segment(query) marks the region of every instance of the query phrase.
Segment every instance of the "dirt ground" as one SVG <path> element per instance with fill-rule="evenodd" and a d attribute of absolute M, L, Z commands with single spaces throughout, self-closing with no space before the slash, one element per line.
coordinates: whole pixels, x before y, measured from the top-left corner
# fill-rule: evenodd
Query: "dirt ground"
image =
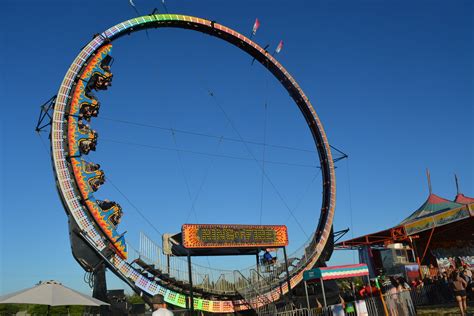
<path fill-rule="evenodd" d="M 460 315 L 459 309 L 457 305 L 458 304 L 451 303 L 453 304 L 448 304 L 431 306 L 421 307 L 417 307 L 417 315 L 435 316 L 436 315 Z M 468 315 L 474 315 L 474 302 L 470 301 L 472 302 L 468 302 Z"/>

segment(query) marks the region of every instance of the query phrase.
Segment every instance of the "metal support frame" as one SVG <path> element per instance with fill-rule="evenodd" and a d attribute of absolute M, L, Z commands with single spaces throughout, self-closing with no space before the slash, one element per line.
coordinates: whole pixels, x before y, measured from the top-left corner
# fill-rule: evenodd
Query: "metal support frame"
<path fill-rule="evenodd" d="M 36 126 L 35 131 L 39 133 L 40 132 L 48 126 L 50 126 L 52 121 L 52 112 L 54 108 L 57 95 L 55 95 L 52 97 L 42 105 L 40 107 L 41 109 L 39 114 L 38 121 Z"/>
<path fill-rule="evenodd" d="M 256 263 L 257 279 L 259 282 L 260 278 L 260 264 L 259 255 L 257 252 L 256 257 Z"/>
<path fill-rule="evenodd" d="M 348 228 L 344 229 L 339 231 L 333 232 L 334 242 L 335 243 L 338 241 L 349 232 L 350 229 Z"/>
<path fill-rule="evenodd" d="M 311 309 L 310 304 L 309 298 L 307 285 L 307 281 L 305 279 L 304 283 L 305 289 L 306 299 L 308 311 L 309 310 Z"/>
<path fill-rule="evenodd" d="M 432 226 L 434 227 L 432 228 L 427 242 L 420 261 L 421 261 L 421 263 L 423 262 L 429 247 L 429 245 L 430 245 L 433 234 L 436 228 L 436 226 Z"/>
<path fill-rule="evenodd" d="M 419 269 L 418 271 L 420 276 L 420 280 L 424 279 L 423 278 L 423 275 L 421 269 L 421 263 L 420 259 L 418 255 L 418 253 L 415 242 L 413 240 L 413 236 L 409 236 L 408 238 L 410 242 L 412 249 L 414 252 L 416 262 L 418 265 Z"/>
<path fill-rule="evenodd" d="M 367 275 L 367 283 L 368 281 L 367 285 L 369 286 L 370 292 L 369 292 L 371 296 L 373 296 L 373 292 L 370 280 L 370 275 L 371 274 Z"/>
<path fill-rule="evenodd" d="M 335 147 L 331 145 L 330 144 L 331 149 L 333 149 L 342 156 L 334 158 L 333 157 L 333 161 L 334 163 L 347 158 L 349 157 L 348 155 Z"/>
<path fill-rule="evenodd" d="M 324 307 L 327 308 L 327 303 L 325 294 L 324 285 L 323 278 L 321 277 L 320 279 L 322 291 L 324 304 Z"/>
<path fill-rule="evenodd" d="M 292 294 L 291 289 L 290 278 L 288 266 L 288 261 L 286 251 L 286 247 L 283 247 L 284 258 L 285 262 L 286 278 L 288 288 L 288 292 L 291 302 L 292 300 Z"/>
<path fill-rule="evenodd" d="M 101 263 L 93 272 L 93 297 L 104 302 L 108 302 L 107 294 L 106 273 L 106 267 L 105 263 Z M 97 308 L 100 312 L 100 316 L 106 316 L 110 315 L 109 306 L 101 306 Z"/>

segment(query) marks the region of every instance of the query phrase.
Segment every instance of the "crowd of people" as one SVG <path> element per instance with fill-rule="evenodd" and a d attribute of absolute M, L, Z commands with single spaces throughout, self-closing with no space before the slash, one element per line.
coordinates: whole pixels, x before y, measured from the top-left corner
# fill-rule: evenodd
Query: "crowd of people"
<path fill-rule="evenodd" d="M 465 264 L 456 267 L 452 266 L 444 269 L 429 268 L 430 273 L 422 279 L 415 279 L 410 282 L 401 277 L 390 277 L 383 283 L 382 292 L 387 295 L 388 307 L 393 315 L 400 315 L 400 307 L 396 312 L 400 294 L 407 290 L 411 298 L 416 305 L 434 305 L 457 302 L 461 316 L 467 314 L 467 300 L 474 300 L 474 289 L 473 274 L 471 268 Z"/>
<path fill-rule="evenodd" d="M 429 269 L 430 273 L 424 279 L 415 279 L 409 282 L 403 277 L 398 276 L 380 277 L 375 280 L 371 280 L 369 284 L 359 286 L 351 282 L 341 291 L 340 300 L 347 314 L 353 311 L 352 302 L 359 300 L 381 302 L 380 298 L 383 294 L 385 306 L 390 315 L 400 316 L 417 314 L 414 305 L 436 305 L 456 302 L 459 308 L 460 315 L 467 315 L 467 300 L 474 300 L 474 289 L 473 272 L 469 266 L 465 264 L 456 268 L 455 266 L 445 269 Z M 377 309 L 382 308 L 378 305 Z"/>
<path fill-rule="evenodd" d="M 467 300 L 474 300 L 474 290 L 473 273 L 471 267 L 465 264 L 456 267 L 453 265 L 445 269 L 436 269 L 431 266 L 429 270 L 430 273 L 421 282 L 420 280 L 416 286 L 418 288 L 426 288 L 426 295 L 428 300 L 428 304 L 432 304 L 442 302 L 451 302 L 456 301 L 459 307 L 461 315 L 465 315 L 467 311 Z"/>

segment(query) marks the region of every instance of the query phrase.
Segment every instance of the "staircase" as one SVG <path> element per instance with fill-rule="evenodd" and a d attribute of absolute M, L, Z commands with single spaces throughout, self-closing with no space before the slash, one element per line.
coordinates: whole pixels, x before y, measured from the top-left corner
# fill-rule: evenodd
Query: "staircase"
<path fill-rule="evenodd" d="M 241 272 L 235 269 L 234 274 L 234 282 L 237 293 L 239 293 L 247 304 L 259 315 L 265 316 L 276 315 L 277 311 L 276 304 L 275 306 L 274 302 L 261 292 L 260 289 L 261 288 L 259 283 L 251 282 L 250 280 L 243 276 Z"/>

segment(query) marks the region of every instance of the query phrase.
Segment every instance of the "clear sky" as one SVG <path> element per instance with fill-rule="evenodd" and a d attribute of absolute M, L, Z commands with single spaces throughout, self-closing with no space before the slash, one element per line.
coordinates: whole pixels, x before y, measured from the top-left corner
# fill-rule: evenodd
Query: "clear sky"
<path fill-rule="evenodd" d="M 205 17 L 249 35 L 256 16 L 262 23 L 254 40 L 273 51 L 280 40 L 284 40 L 284 48 L 277 57 L 299 83 L 312 102 L 323 123 L 330 143 L 349 155 L 349 159 L 337 164 L 337 202 L 334 229 L 353 228 L 348 237 L 377 231 L 397 224 L 423 203 L 428 194 L 424 169 L 431 169 L 434 193 L 450 199 L 455 197 L 454 172 L 459 175 L 462 193 L 473 196 L 473 6 L 473 1 L 190 1 L 166 0 L 169 12 Z M 87 158 L 101 164 L 109 181 L 95 196 L 118 201 L 126 212 L 119 231 L 127 231 L 126 238 L 136 248 L 141 230 L 160 243 L 160 232 L 178 232 L 184 222 L 212 223 L 287 224 L 290 232 L 290 252 L 302 245 L 317 223 L 321 197 L 320 177 L 310 134 L 301 115 L 283 88 L 258 64 L 251 66 L 251 58 L 229 44 L 199 33 L 173 29 L 160 29 L 137 33 L 114 42 L 113 88 L 98 95 L 102 105 L 100 117 L 91 123 L 100 134 L 98 150 Z M 1 127 L 0 238 L 0 295 L 31 286 L 39 280 L 55 279 L 84 292 L 90 291 L 82 280 L 83 272 L 71 255 L 66 218 L 54 185 L 46 132 L 39 137 L 34 131 L 40 105 L 56 93 L 66 71 L 80 49 L 98 32 L 137 15 L 127 0 L 91 1 L 6 1 L 1 5 L 0 58 Z M 163 8 L 159 0 L 134 0 L 138 11 L 143 14 Z M 335 253 L 330 264 L 352 263 L 354 256 L 350 252 Z M 252 156 L 266 160 L 265 169 L 274 185 L 262 180 L 260 169 Z M 233 268 L 246 267 L 253 258 L 234 258 Z M 240 138 L 269 145 L 244 144 L 219 138 Z M 123 287 L 122 283 L 110 276 L 109 288 Z M 182 130 L 217 136 L 207 137 L 185 134 Z M 283 149 L 274 145 L 307 150 Z M 291 216 L 285 204 L 290 208 L 297 220 Z M 140 214 L 154 224 L 149 225 Z"/>

